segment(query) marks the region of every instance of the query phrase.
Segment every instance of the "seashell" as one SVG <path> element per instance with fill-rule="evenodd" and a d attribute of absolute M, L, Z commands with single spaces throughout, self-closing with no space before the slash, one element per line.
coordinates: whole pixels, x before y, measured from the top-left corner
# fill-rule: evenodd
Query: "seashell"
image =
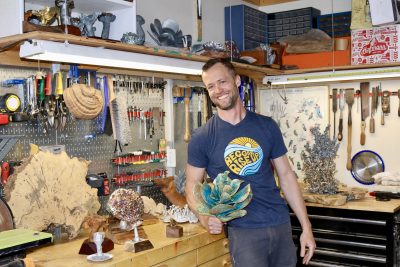
<path fill-rule="evenodd" d="M 229 172 L 219 173 L 212 183 L 199 183 L 194 186 L 194 195 L 196 199 L 200 204 L 196 210 L 202 215 L 208 215 L 215 216 L 224 222 L 246 215 L 247 212 L 243 209 L 251 202 L 252 196 L 251 188 L 249 184 L 239 190 L 240 186 L 243 181 L 238 179 L 230 179 L 228 176 Z"/>

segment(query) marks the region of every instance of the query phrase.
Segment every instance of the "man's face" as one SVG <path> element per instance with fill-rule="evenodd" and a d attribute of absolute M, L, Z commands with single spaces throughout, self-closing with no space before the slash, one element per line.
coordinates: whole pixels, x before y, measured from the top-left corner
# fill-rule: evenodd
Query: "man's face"
<path fill-rule="evenodd" d="M 237 103 L 239 97 L 238 88 L 240 84 L 240 76 L 233 77 L 229 71 L 223 64 L 218 63 L 206 71 L 202 73 L 202 78 L 204 83 L 207 89 L 212 102 L 221 110 L 229 110 L 233 108 Z"/>

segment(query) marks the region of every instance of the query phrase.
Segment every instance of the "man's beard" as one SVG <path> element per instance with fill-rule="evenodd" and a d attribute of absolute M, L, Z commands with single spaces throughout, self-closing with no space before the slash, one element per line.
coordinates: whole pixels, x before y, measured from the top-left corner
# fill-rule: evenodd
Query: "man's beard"
<path fill-rule="evenodd" d="M 225 110 L 229 110 L 231 109 L 235 106 L 238 96 L 236 93 L 235 95 L 229 96 L 229 101 L 228 105 L 226 105 L 222 106 L 221 103 L 218 102 L 218 100 L 214 101 L 212 101 L 219 109 L 223 110 L 227 111 Z"/>

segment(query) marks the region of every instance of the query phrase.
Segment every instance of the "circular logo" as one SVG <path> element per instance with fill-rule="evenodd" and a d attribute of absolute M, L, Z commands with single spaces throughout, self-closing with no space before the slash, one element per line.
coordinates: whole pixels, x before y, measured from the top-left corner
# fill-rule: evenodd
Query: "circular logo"
<path fill-rule="evenodd" d="M 257 142 L 250 138 L 246 137 L 240 137 L 231 141 L 226 148 L 224 154 L 225 163 L 232 172 L 236 174 L 245 176 L 254 174 L 259 170 L 263 157 L 263 152 L 261 148 Z"/>

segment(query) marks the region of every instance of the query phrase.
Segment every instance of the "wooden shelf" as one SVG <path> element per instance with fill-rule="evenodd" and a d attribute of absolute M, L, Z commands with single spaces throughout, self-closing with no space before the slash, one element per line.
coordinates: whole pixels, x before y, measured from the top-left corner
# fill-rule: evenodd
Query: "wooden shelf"
<path fill-rule="evenodd" d="M 176 58 L 193 61 L 206 62 L 210 57 L 201 56 L 184 51 L 180 52 L 175 50 L 168 50 L 163 48 L 153 47 L 147 47 L 143 46 L 126 44 L 116 41 L 85 37 L 66 34 L 36 31 L 27 33 L 0 38 L 0 51 L 4 52 L 14 46 L 17 46 L 27 40 L 45 40 L 57 42 L 63 42 L 67 41 L 72 44 L 94 47 L 101 47 L 121 51 L 148 54 L 152 55 L 172 58 Z M 256 66 L 248 64 L 233 62 L 239 74 L 249 76 L 257 81 L 257 83 L 261 83 L 264 76 L 269 75 L 276 75 L 283 74 L 283 71 L 271 68 Z M 3 66 L 8 64 L 2 60 Z M 196 78 L 200 81 L 200 75 Z M 182 77 L 187 78 L 188 74 Z"/>

